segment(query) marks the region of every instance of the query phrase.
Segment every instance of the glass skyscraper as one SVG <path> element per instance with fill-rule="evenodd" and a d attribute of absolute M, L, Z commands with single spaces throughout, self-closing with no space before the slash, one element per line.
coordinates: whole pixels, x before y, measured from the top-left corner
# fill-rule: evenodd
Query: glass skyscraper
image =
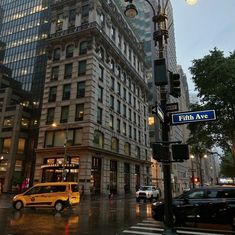
<path fill-rule="evenodd" d="M 0 12 L 1 14 L 0 19 L 2 23 L 0 35 L 0 41 L 5 42 L 6 44 L 6 49 L 3 64 L 12 70 L 12 78 L 22 83 L 22 89 L 32 92 L 32 96 L 37 105 L 41 97 L 44 82 L 46 61 L 46 51 L 45 42 L 48 34 L 50 17 L 49 10 L 49 0 L 20 0 L 22 1 L 14 0 L 0 0 Z"/>

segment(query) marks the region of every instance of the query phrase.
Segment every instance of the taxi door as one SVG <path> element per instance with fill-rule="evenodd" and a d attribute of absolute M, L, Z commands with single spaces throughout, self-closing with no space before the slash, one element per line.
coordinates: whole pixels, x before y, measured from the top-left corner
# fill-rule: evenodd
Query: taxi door
<path fill-rule="evenodd" d="M 80 201 L 79 185 L 77 184 L 72 184 L 68 185 L 70 186 L 70 191 L 69 189 L 70 193 L 70 203 L 71 205 L 75 205 L 79 203 Z"/>
<path fill-rule="evenodd" d="M 34 187 L 33 187 L 24 193 L 23 198 L 25 202 L 25 206 L 28 207 L 32 207 L 37 206 L 41 204 L 41 191 L 42 187 L 40 186 L 36 186 Z"/>

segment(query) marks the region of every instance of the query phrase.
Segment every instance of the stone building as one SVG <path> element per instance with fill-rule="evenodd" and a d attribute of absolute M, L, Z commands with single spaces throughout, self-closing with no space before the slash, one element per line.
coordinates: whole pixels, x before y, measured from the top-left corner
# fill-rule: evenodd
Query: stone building
<path fill-rule="evenodd" d="M 51 31 L 48 41 L 48 58 L 43 99 L 43 104 L 40 125 L 38 146 L 36 152 L 36 160 L 35 181 L 56 181 L 65 180 L 76 181 L 85 188 L 85 193 L 89 194 L 91 188 L 97 193 L 105 194 L 114 193 L 122 194 L 135 192 L 136 185 L 151 183 L 151 161 L 148 131 L 148 109 L 147 96 L 148 90 L 144 67 L 144 54 L 143 47 L 125 20 L 113 1 L 100 0 L 96 1 L 56 0 L 51 5 L 52 16 Z"/>

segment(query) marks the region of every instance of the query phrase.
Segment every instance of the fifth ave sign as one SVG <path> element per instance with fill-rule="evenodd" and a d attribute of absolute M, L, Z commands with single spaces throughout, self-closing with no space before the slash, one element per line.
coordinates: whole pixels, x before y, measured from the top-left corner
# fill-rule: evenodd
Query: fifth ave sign
<path fill-rule="evenodd" d="M 202 111 L 187 112 L 177 113 L 173 113 L 171 116 L 171 124 L 174 125 L 186 124 L 187 123 L 194 122 L 211 121 L 216 120 L 216 117 L 215 110 L 206 110 Z"/>

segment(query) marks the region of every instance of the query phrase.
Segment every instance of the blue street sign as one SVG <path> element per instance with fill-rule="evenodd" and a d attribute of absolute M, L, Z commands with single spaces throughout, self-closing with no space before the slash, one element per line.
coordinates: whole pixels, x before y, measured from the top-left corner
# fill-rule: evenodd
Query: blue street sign
<path fill-rule="evenodd" d="M 216 117 L 215 110 L 206 110 L 202 111 L 187 112 L 177 113 L 173 113 L 171 116 L 171 124 L 174 125 L 186 124 L 187 123 L 194 122 L 211 121 L 216 120 Z"/>

